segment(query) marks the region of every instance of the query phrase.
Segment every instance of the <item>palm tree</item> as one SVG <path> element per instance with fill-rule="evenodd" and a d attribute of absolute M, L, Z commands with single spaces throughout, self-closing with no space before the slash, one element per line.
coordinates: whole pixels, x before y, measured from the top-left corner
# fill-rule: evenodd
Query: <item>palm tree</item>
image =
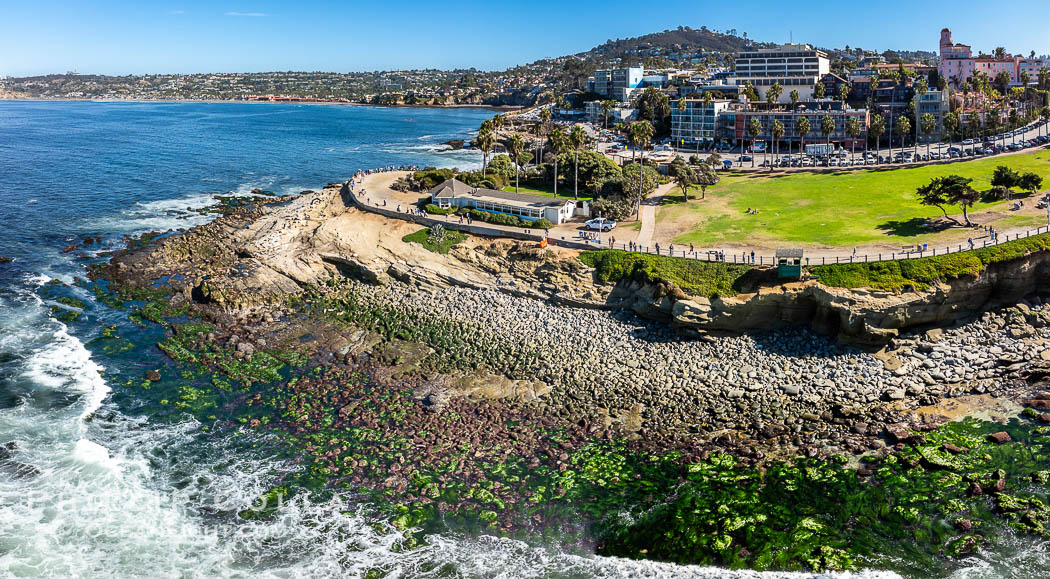
<path fill-rule="evenodd" d="M 927 156 L 929 155 L 930 147 L 929 136 L 937 128 L 937 122 L 935 117 L 930 113 L 924 113 L 920 118 L 919 124 L 926 141 L 927 147 Z"/>
<path fill-rule="evenodd" d="M 774 122 L 772 113 L 775 109 L 776 104 L 781 96 L 783 88 L 778 81 L 766 91 L 766 98 L 770 113 L 769 120 L 767 124 L 770 128 L 770 135 L 771 139 L 770 146 L 770 153 L 774 149 L 775 143 L 772 131 L 772 127 Z M 770 164 L 770 170 L 772 170 L 772 164 Z"/>
<path fill-rule="evenodd" d="M 819 99 L 823 99 L 826 95 L 826 88 L 823 82 L 818 81 L 814 88 L 814 92 L 813 94 L 814 98 Z"/>
<path fill-rule="evenodd" d="M 1050 107 L 1045 106 L 1040 109 L 1040 116 L 1044 122 L 1043 126 L 1044 128 L 1044 135 L 1045 133 L 1045 128 L 1048 122 L 1050 122 Z"/>
<path fill-rule="evenodd" d="M 954 133 L 958 130 L 960 123 L 960 118 L 958 113 L 954 111 L 950 111 L 944 115 L 943 125 L 948 136 L 949 147 L 953 144 Z"/>
<path fill-rule="evenodd" d="M 898 134 L 901 138 L 902 149 L 904 149 L 906 141 L 906 137 L 911 133 L 911 124 L 910 119 L 906 116 L 902 115 L 898 118 L 897 125 Z"/>
<path fill-rule="evenodd" d="M 752 141 L 752 169 L 755 165 L 755 142 L 757 138 L 762 132 L 763 128 L 761 122 L 756 115 L 749 120 L 747 127 L 747 132 Z"/>
<path fill-rule="evenodd" d="M 876 155 L 877 157 L 881 147 L 881 137 L 884 133 L 886 128 L 885 120 L 881 114 L 874 114 L 871 120 L 869 128 L 869 136 L 873 137 L 876 148 Z"/>
<path fill-rule="evenodd" d="M 849 86 L 846 84 L 841 84 L 839 90 L 839 95 L 841 102 L 845 103 L 848 97 L 849 93 Z"/>
<path fill-rule="evenodd" d="M 830 157 L 830 136 L 835 132 L 835 120 L 829 115 L 824 115 L 821 121 L 820 127 L 821 133 L 826 137 L 826 153 Z"/>
<path fill-rule="evenodd" d="M 520 134 L 516 133 L 511 136 L 510 150 L 515 164 L 515 192 L 518 193 L 519 179 L 519 167 L 524 154 L 526 145 Z"/>
<path fill-rule="evenodd" d="M 560 128 L 555 128 L 548 134 L 548 145 L 554 157 L 554 172 L 553 176 L 554 196 L 557 199 L 558 169 L 558 163 L 560 154 L 566 151 L 567 141 L 565 134 Z"/>
<path fill-rule="evenodd" d="M 587 144 L 587 136 L 581 125 L 574 125 L 570 132 L 568 137 L 569 143 L 574 153 L 574 198 L 578 200 L 578 152 Z"/>
<path fill-rule="evenodd" d="M 797 89 L 793 89 L 790 93 L 789 96 L 791 103 L 793 111 L 797 109 L 797 105 L 800 99 L 799 93 Z"/>
<path fill-rule="evenodd" d="M 773 120 L 771 131 L 774 145 L 776 151 L 774 154 L 774 160 L 778 159 L 779 153 L 779 143 L 785 132 L 784 124 L 779 120 Z M 772 171 L 772 166 L 770 168 Z"/>
<path fill-rule="evenodd" d="M 800 150 L 800 154 L 804 154 L 805 139 L 812 129 L 808 117 L 804 116 L 800 116 L 796 122 L 796 133 L 801 137 Z"/>
<path fill-rule="evenodd" d="M 483 179 L 487 171 L 487 160 L 490 153 L 495 142 L 495 137 L 491 129 L 483 124 L 482 128 L 475 139 L 475 144 L 483 153 L 483 164 L 482 175 Z"/>
<path fill-rule="evenodd" d="M 608 130 L 608 118 L 610 113 L 615 107 L 617 101 L 609 99 L 611 100 L 604 100 L 600 102 L 600 107 L 603 113 L 603 118 L 604 126 L 605 130 Z"/>
<path fill-rule="evenodd" d="M 630 133 L 634 141 L 642 151 L 639 167 L 639 191 L 638 200 L 636 208 L 636 217 L 640 212 L 640 204 L 643 193 L 643 171 L 645 159 L 644 156 L 644 150 L 648 145 L 654 134 L 653 126 L 646 119 L 632 124 Z"/>
<path fill-rule="evenodd" d="M 850 116 L 846 122 L 846 132 L 851 138 L 851 158 L 855 156 L 855 146 L 857 137 L 859 137 L 861 133 L 860 121 L 855 117 Z"/>
<path fill-rule="evenodd" d="M 539 125 L 540 135 L 543 136 L 549 133 L 550 129 L 549 124 L 552 117 L 552 112 L 551 107 L 545 107 L 540 113 L 541 124 Z M 538 148 L 537 163 L 540 164 L 543 162 L 543 146 L 544 142 L 542 139 L 537 142 Z"/>

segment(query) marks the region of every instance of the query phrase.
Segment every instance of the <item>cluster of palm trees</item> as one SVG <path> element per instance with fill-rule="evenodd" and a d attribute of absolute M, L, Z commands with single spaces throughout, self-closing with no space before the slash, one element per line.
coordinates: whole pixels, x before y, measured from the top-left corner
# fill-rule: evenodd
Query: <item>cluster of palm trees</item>
<path fill-rule="evenodd" d="M 583 128 L 579 125 L 574 125 L 568 133 L 559 128 L 555 128 L 548 133 L 547 140 L 547 146 L 554 155 L 554 170 L 553 174 L 554 194 L 557 198 L 559 156 L 572 150 L 574 161 L 574 198 L 578 200 L 579 152 L 587 145 L 589 140 Z"/>
<path fill-rule="evenodd" d="M 474 140 L 474 146 L 482 151 L 483 155 L 483 163 L 482 176 L 487 172 L 487 164 L 488 158 L 497 141 L 496 133 L 505 126 L 505 119 L 504 115 L 498 115 L 490 119 L 483 121 L 480 127 L 478 135 Z"/>
<path fill-rule="evenodd" d="M 767 129 L 771 140 L 769 149 L 776 160 L 779 156 L 779 145 L 787 131 L 783 122 L 773 117 L 779 109 L 778 103 L 784 89 L 778 82 L 766 90 L 765 98 L 769 112 L 766 128 L 758 116 L 752 116 L 745 129 L 752 142 L 752 151 L 759 138 Z M 800 137 L 800 151 L 804 151 L 806 138 L 812 130 L 811 122 L 807 116 L 798 116 L 795 120 L 795 133 Z M 829 114 L 825 114 L 821 117 L 818 129 L 825 139 L 830 150 L 830 136 L 836 132 L 836 120 Z M 845 131 L 852 139 L 855 153 L 855 141 L 863 132 L 860 122 L 856 117 L 847 117 Z M 751 102 L 759 100 L 757 90 L 747 82 L 742 90 Z M 797 90 L 792 90 L 789 95 L 792 110 L 796 112 L 800 96 Z M 815 95 L 818 99 L 824 91 L 822 83 L 818 83 Z M 848 93 L 848 89 L 840 92 L 840 97 L 844 103 Z M 752 168 L 756 165 L 752 155 Z M 775 162 L 770 164 L 771 171 Z"/>
<path fill-rule="evenodd" d="M 1046 106 L 1038 107 L 1041 91 L 1050 90 L 1050 69 L 1042 67 L 1038 73 L 1036 85 L 1040 90 L 1033 90 L 1029 85 L 1032 81 L 1031 74 L 1027 71 L 1022 71 L 1018 79 L 1023 86 L 1010 88 L 1010 73 L 1002 72 L 993 77 L 982 71 L 977 73 L 958 85 L 963 98 L 963 108 L 969 108 L 974 110 L 967 118 L 967 134 L 974 138 L 997 133 L 1003 128 L 1001 125 L 1004 109 L 1011 100 L 1015 104 L 1007 118 L 1007 124 L 1011 127 L 1016 127 L 1026 119 L 1031 119 L 1038 115 L 1045 120 L 1050 118 L 1050 111 L 1045 111 Z M 958 123 L 954 129 L 960 128 Z"/>

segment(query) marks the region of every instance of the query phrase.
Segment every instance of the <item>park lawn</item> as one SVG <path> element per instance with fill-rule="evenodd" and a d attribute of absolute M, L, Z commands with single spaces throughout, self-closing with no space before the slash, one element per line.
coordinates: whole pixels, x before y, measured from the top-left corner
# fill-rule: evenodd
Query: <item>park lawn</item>
<path fill-rule="evenodd" d="M 826 173 L 793 173 L 773 175 L 735 171 L 723 173 L 721 182 L 708 188 L 706 200 L 691 199 L 688 204 L 670 202 L 657 209 L 657 234 L 662 223 L 676 225 L 675 243 L 694 243 L 702 246 L 723 243 L 819 245 L 845 247 L 867 244 L 905 245 L 938 240 L 937 233 L 927 233 L 921 225 L 926 219 L 942 216 L 938 208 L 920 206 L 915 197 L 916 189 L 934 177 L 955 174 L 974 179 L 973 186 L 980 191 L 988 191 L 994 167 L 1004 164 L 1019 172 L 1036 171 L 1050 186 L 1050 151 L 1040 151 L 941 165 L 907 168 L 834 171 Z M 978 202 L 970 211 L 971 215 L 992 208 L 1008 214 L 1006 201 L 991 203 Z M 1010 220 L 1019 225 L 1036 224 L 1036 219 L 1018 216 Z M 748 208 L 759 208 L 759 215 L 746 214 Z M 1002 228 L 1005 224 L 999 221 L 995 227 Z"/>
<path fill-rule="evenodd" d="M 522 194 L 526 194 L 547 197 L 554 197 L 553 188 L 532 188 L 523 186 L 519 186 L 517 192 Z M 573 192 L 573 186 L 571 182 L 560 184 L 557 197 L 563 199 L 575 199 Z M 589 201 L 593 199 L 593 194 L 583 189 L 581 181 L 581 189 L 579 193 L 579 199 Z M 505 192 L 515 192 L 515 188 L 512 184 L 502 189 Z"/>

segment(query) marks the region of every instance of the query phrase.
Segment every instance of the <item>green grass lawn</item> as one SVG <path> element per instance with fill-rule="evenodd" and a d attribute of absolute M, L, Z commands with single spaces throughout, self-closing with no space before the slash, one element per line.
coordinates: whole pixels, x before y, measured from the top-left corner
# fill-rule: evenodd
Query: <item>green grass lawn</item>
<path fill-rule="evenodd" d="M 518 193 L 549 197 L 554 197 L 553 187 L 547 188 L 532 188 L 523 186 L 519 186 Z M 563 199 L 575 199 L 573 192 L 573 185 L 571 181 L 564 183 L 560 183 L 557 197 Z M 584 188 L 581 180 L 581 185 L 579 193 L 579 200 L 593 200 L 593 194 Z M 515 192 L 515 186 L 512 184 L 502 189 L 506 192 Z"/>
<path fill-rule="evenodd" d="M 943 165 L 890 169 L 846 170 L 827 173 L 798 173 L 774 175 L 736 171 L 724 173 L 721 183 L 708 188 L 706 200 L 693 199 L 684 204 L 679 191 L 658 209 L 658 234 L 662 223 L 673 224 L 678 234 L 673 242 L 709 245 L 725 242 L 813 244 L 844 247 L 877 243 L 906 245 L 937 240 L 938 236 L 922 227 L 925 220 L 942 215 L 937 208 L 920 206 L 914 192 L 933 177 L 955 174 L 974 179 L 973 185 L 979 192 L 989 189 L 993 170 L 998 165 L 1007 165 L 1020 172 L 1033 171 L 1045 178 L 1044 189 L 1050 186 L 1050 151 L 1040 150 L 1036 152 Z M 1045 216 L 1014 215 L 1006 212 L 1006 220 L 995 224 L 999 228 L 1045 224 Z M 993 203 L 978 203 L 970 214 L 994 207 L 1006 211 L 1006 201 Z M 746 214 L 747 208 L 759 208 L 759 215 Z"/>

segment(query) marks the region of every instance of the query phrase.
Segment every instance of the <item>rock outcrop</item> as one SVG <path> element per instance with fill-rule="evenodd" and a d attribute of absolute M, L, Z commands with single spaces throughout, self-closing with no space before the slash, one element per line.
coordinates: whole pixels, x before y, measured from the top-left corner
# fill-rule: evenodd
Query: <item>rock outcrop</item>
<path fill-rule="evenodd" d="M 926 290 L 899 293 L 828 287 L 812 281 L 785 284 L 760 288 L 757 292 L 724 298 L 685 297 L 660 285 L 633 281 L 620 283 L 609 296 L 609 305 L 628 308 L 646 318 L 671 320 L 677 328 L 695 331 L 741 331 L 807 324 L 819 331 L 851 342 L 883 345 L 898 335 L 901 330 L 927 326 L 945 326 L 971 318 L 990 308 L 1017 303 L 1022 298 L 1049 290 L 1046 283 L 1050 276 L 1050 253 L 1042 252 L 991 265 L 977 277 L 969 276 L 934 285 Z"/>

